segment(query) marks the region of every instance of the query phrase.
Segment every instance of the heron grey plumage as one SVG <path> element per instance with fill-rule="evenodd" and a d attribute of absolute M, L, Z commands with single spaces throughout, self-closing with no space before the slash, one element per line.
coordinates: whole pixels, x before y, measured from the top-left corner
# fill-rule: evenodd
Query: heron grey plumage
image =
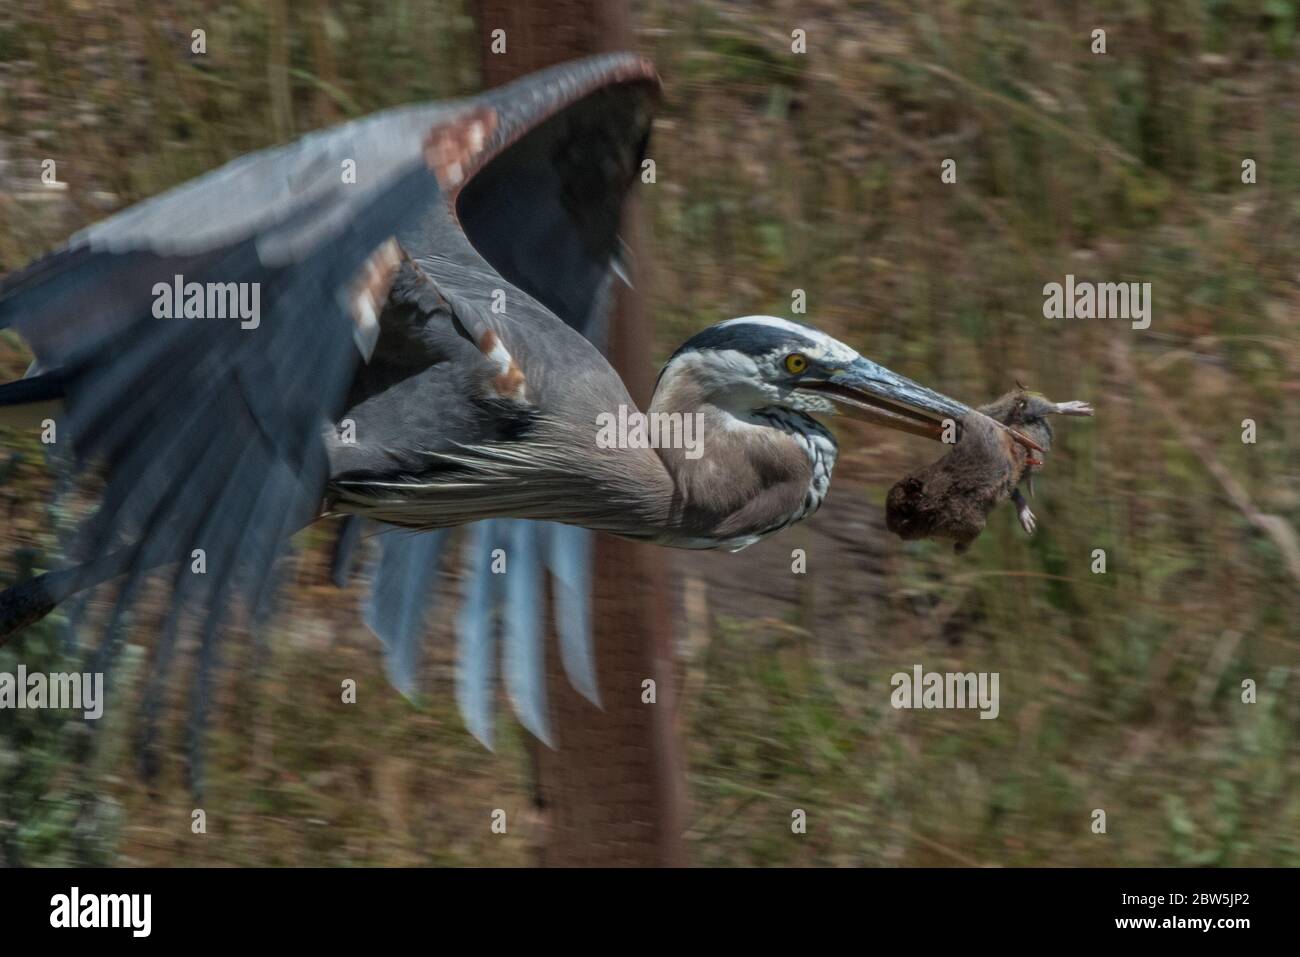
<path fill-rule="evenodd" d="M 826 496 L 836 455 L 835 439 L 814 417 L 841 410 L 888 427 L 938 438 L 942 419 L 961 419 L 968 407 L 885 369 L 813 327 L 762 315 L 724 321 L 693 336 L 664 365 L 649 413 L 700 416 L 704 455 L 634 444 L 610 449 L 597 440 L 600 417 L 636 405 L 598 347 L 602 305 L 619 264 L 618 218 L 645 151 L 658 84 L 652 65 L 636 56 L 614 54 L 566 64 L 463 102 L 399 108 L 249 156 L 82 231 L 62 249 L 0 283 L 0 322 L 26 337 L 39 363 L 38 375 L 0 387 L 0 424 L 60 402 L 59 432 L 74 450 L 76 471 L 103 476 L 101 505 L 72 546 L 74 568 L 0 595 L 0 619 L 26 623 L 80 589 L 123 574 L 117 617 L 153 568 L 177 565 L 159 659 L 164 670 L 176 630 L 188 615 L 204 621 L 201 660 L 210 665 L 228 604 L 241 595 L 258 615 L 269 607 L 273 566 L 292 533 L 322 516 L 341 512 L 420 532 L 489 520 L 478 534 L 504 536 L 582 589 L 588 573 L 575 563 L 582 539 L 508 530 L 501 518 L 560 523 L 678 548 L 743 547 L 810 515 Z M 528 727 L 545 737 L 536 632 L 518 620 L 538 585 L 531 570 L 504 590 L 484 584 L 480 602 L 503 600 L 514 609 L 504 668 L 508 689 Z M 263 314 L 255 327 L 215 318 L 158 318 L 154 290 L 183 279 L 185 288 L 256 284 Z M 486 734 L 481 712 L 490 686 L 489 623 L 470 595 L 460 695 L 477 711 L 470 726 Z M 410 677 L 410 638 L 425 608 L 413 603 L 392 617 L 372 603 L 367 619 L 398 654 L 394 668 Z M 417 588 L 444 551 L 441 540 L 418 555 L 394 556 L 380 572 Z M 562 629 L 570 678 L 592 697 L 596 688 L 577 631 Z M 201 711 L 211 680 L 204 666 L 193 692 Z M 185 571 L 201 552 L 203 574 Z"/>
<path fill-rule="evenodd" d="M 411 400 L 425 378 L 437 376 L 435 365 L 405 380 L 400 392 L 367 389 L 344 415 L 354 425 L 355 441 L 332 440 L 328 507 L 400 526 L 429 529 L 497 516 L 563 522 L 662 545 L 693 548 L 744 547 L 811 514 L 826 495 L 837 450 L 832 434 L 812 416 L 845 407 L 884 424 L 938 434 L 940 421 L 969 412 L 966 407 L 871 362 L 843 343 L 811 327 L 768 315 L 727 320 L 692 337 L 665 364 L 648 411 L 652 414 L 700 416 L 704 454 L 693 459 L 680 448 L 603 447 L 597 436 L 602 415 L 634 406 L 620 379 L 592 347 L 557 325 L 538 338 L 499 320 L 492 331 L 523 370 L 527 398 L 506 404 L 485 384 L 441 401 L 476 406 L 499 434 L 504 421 L 519 429 L 471 443 L 445 441 L 437 427 L 440 407 Z M 415 334 L 450 350 L 455 344 L 447 297 L 421 313 L 426 325 Z M 495 376 L 495 365 L 461 347 L 462 361 L 476 366 L 481 380 Z M 392 378 L 383 365 L 388 352 L 383 338 L 369 369 L 380 379 Z M 432 420 L 400 422 L 401 450 L 391 434 L 402 409 Z M 412 344 L 394 350 L 409 361 Z"/>

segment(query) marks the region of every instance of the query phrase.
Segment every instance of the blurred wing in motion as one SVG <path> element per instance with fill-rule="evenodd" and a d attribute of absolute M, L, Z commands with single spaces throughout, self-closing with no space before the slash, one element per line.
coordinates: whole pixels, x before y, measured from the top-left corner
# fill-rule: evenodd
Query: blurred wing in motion
<path fill-rule="evenodd" d="M 71 445 L 75 470 L 101 474 L 100 508 L 81 528 L 69 557 L 73 562 L 112 560 L 111 572 L 127 572 L 94 668 L 107 671 L 122 634 L 122 622 L 150 569 L 174 563 L 172 608 L 155 661 L 167 663 L 180 617 L 189 612 L 204 623 L 192 704 L 200 720 L 207 703 L 216 646 L 227 607 L 241 594 L 256 615 L 266 607 L 272 564 L 291 534 L 316 517 L 328 471 L 322 433 L 346 393 L 358 358 L 353 333 L 360 298 L 379 290 L 355 288 L 356 279 L 392 271 L 389 237 L 421 204 L 438 201 L 439 183 L 424 161 L 422 144 L 446 110 L 429 107 L 369 119 L 240 161 L 76 235 L 66 247 L 6 281 L 0 291 L 0 326 L 13 326 L 33 347 L 41 373 L 0 390 L 0 405 L 26 405 L 35 391 L 40 402 L 61 401 L 56 440 Z M 343 158 L 354 158 L 376 173 L 365 185 L 345 184 L 340 175 Z"/>
<path fill-rule="evenodd" d="M 654 71 L 640 58 L 613 54 L 556 67 L 468 101 L 394 109 L 252 155 L 76 234 L 66 247 L 0 283 L 0 328 L 12 327 L 28 341 L 37 357 L 37 375 L 0 387 L 0 424 L 31 420 L 33 411 L 57 408 L 58 442 L 70 444 L 76 471 L 102 476 L 101 508 L 82 525 L 68 559 L 90 566 L 65 572 L 53 599 L 125 572 L 96 670 L 108 668 L 127 612 L 149 570 L 171 564 L 172 599 L 155 656 L 151 695 L 159 695 L 177 634 L 187 617 L 203 623 L 193 703 L 200 726 L 227 606 L 241 598 L 256 620 L 270 607 L 274 561 L 293 532 L 318 517 L 329 473 L 328 436 L 379 337 L 383 308 L 406 253 L 434 261 L 465 240 L 504 277 L 565 318 L 591 309 L 614 246 L 627 161 L 612 162 L 606 147 L 639 157 L 644 142 Z M 382 559 L 368 621 L 384 641 L 399 688 L 415 647 L 395 642 L 422 614 L 389 594 L 411 595 L 437 566 L 446 539 L 410 535 L 412 553 Z M 511 690 L 529 699 L 540 686 L 526 674 L 539 655 L 517 647 L 508 655 Z M 584 140 L 606 112 L 624 112 L 637 109 L 636 122 L 618 122 L 609 142 Z"/>

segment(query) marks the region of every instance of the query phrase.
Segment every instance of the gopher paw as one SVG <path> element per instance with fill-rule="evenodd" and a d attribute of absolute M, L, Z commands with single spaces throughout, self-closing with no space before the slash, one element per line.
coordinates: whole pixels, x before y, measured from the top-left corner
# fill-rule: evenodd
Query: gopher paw
<path fill-rule="evenodd" d="M 1025 505 L 1018 508 L 1017 512 L 1020 523 L 1027 534 L 1034 534 L 1036 527 L 1036 518 L 1028 506 Z"/>
<path fill-rule="evenodd" d="M 1090 416 L 1094 415 L 1093 407 L 1087 402 L 1076 400 L 1062 402 L 1057 404 L 1057 413 L 1069 416 Z"/>

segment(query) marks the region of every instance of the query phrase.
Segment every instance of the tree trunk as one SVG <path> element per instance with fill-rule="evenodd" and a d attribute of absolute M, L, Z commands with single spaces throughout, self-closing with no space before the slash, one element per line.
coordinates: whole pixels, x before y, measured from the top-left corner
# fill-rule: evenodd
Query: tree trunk
<path fill-rule="evenodd" d="M 683 861 L 681 838 L 684 783 L 674 726 L 675 698 L 666 558 L 660 550 L 599 534 L 595 550 L 593 625 L 602 711 L 573 691 L 563 673 L 553 632 L 548 639 L 548 687 L 556 721 L 557 750 L 536 746 L 537 800 L 543 831 L 539 857 L 544 865 L 680 865 Z M 477 9 L 484 84 L 490 88 L 535 70 L 581 56 L 628 48 L 632 38 L 626 0 L 558 0 L 544 4 L 515 0 L 478 0 Z M 609 339 L 609 358 L 640 406 L 646 408 L 653 388 L 649 323 L 638 293 L 619 284 Z M 632 202 L 624 214 L 624 235 L 633 251 L 632 262 L 641 264 L 638 214 Z M 493 31 L 505 30 L 506 53 L 492 53 Z M 645 680 L 655 681 L 655 704 L 643 703 Z"/>

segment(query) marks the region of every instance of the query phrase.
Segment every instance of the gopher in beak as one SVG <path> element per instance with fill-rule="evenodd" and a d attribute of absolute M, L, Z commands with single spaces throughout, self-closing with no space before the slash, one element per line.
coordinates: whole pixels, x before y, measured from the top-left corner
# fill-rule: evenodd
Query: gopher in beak
<path fill-rule="evenodd" d="M 1090 404 L 1078 401 L 1055 403 L 1041 395 L 1019 388 L 963 417 L 960 439 L 952 451 L 938 461 L 908 474 L 891 488 L 886 500 L 886 526 L 906 541 L 924 538 L 953 540 L 955 552 L 964 553 L 984 529 L 988 514 L 1001 502 L 1012 500 L 1024 531 L 1032 534 L 1037 523 L 1018 487 L 1026 479 L 1032 496 L 1032 475 L 1043 467 L 1043 456 L 1051 447 L 1052 431 L 1049 421 L 1050 415 L 1093 416 Z M 999 423 L 1019 431 L 1043 448 L 1040 454 L 1016 442 Z"/>

